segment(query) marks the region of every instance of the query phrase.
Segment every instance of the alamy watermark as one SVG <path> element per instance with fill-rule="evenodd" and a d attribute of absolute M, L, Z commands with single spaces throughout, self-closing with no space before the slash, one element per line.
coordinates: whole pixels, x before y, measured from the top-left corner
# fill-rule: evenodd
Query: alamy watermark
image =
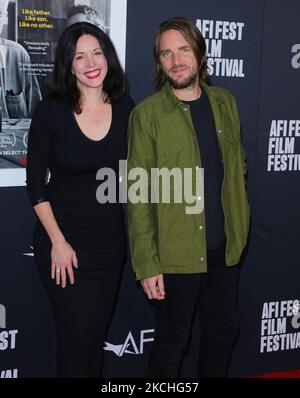
<path fill-rule="evenodd" d="M 0 304 L 0 330 L 1 328 L 5 329 L 6 327 L 6 310 L 4 305 Z"/>
<path fill-rule="evenodd" d="M 96 194 L 97 201 L 102 204 L 105 203 L 128 203 L 128 201 L 132 204 L 145 203 L 150 203 L 154 204 L 161 203 L 185 203 L 185 214 L 198 214 L 202 212 L 204 208 L 204 169 L 199 167 L 189 168 L 180 168 L 176 167 L 171 169 L 165 168 L 152 168 L 149 170 L 139 167 L 132 168 L 127 172 L 127 160 L 119 160 L 119 172 L 117 177 L 115 170 L 108 168 L 102 168 L 97 171 L 96 180 L 104 180 L 97 189 Z M 117 199 L 117 179 L 119 179 L 119 193 Z"/>

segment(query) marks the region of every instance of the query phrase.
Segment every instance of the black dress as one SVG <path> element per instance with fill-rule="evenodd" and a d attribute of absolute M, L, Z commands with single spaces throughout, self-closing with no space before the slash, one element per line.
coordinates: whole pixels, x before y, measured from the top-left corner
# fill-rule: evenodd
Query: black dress
<path fill-rule="evenodd" d="M 38 220 L 34 235 L 34 250 L 36 262 L 43 282 L 48 293 L 53 310 L 57 333 L 58 357 L 58 376 L 63 377 L 97 377 L 100 373 L 103 347 L 116 296 L 122 269 L 126 256 L 126 244 L 122 203 L 98 203 L 96 196 L 97 189 L 103 181 L 95 179 L 99 169 L 106 168 L 114 170 L 116 174 L 116 202 L 118 202 L 118 182 L 119 160 L 126 159 L 128 117 L 133 105 L 132 98 L 125 96 L 112 104 L 112 123 L 106 136 L 98 141 L 90 139 L 82 132 L 69 105 L 45 100 L 37 107 L 30 127 L 28 146 L 27 181 L 28 192 L 33 206 L 44 201 L 49 201 L 58 224 L 66 240 L 76 252 L 78 263 L 78 269 L 74 268 L 75 284 L 70 286 L 69 280 L 64 290 L 51 279 L 51 240 Z M 47 168 L 50 172 L 50 181 L 45 185 Z"/>

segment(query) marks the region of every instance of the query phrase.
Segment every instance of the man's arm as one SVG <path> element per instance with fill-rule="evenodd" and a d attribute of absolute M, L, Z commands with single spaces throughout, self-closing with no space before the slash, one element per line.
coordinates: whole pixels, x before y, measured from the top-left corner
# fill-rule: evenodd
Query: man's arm
<path fill-rule="evenodd" d="M 164 300 L 165 296 L 163 276 L 160 270 L 157 242 L 157 233 L 155 225 L 155 214 L 153 204 L 151 204 L 151 168 L 156 166 L 156 160 L 155 141 L 153 138 L 153 125 L 151 128 L 151 121 L 146 117 L 139 110 L 135 109 L 131 115 L 129 123 L 128 166 L 128 221 L 132 263 L 136 278 L 140 280 L 144 291 L 148 299 Z M 132 203 L 139 191 L 141 202 Z M 136 190 L 138 187 L 135 182 L 140 186 L 141 191 Z"/>
<path fill-rule="evenodd" d="M 161 274 L 157 244 L 157 234 L 155 224 L 155 220 L 154 205 L 151 204 L 151 168 L 156 166 L 156 159 L 155 142 L 153 138 L 153 134 L 151 122 L 142 112 L 139 108 L 135 108 L 132 112 L 130 118 L 128 132 L 129 137 L 127 167 L 128 165 L 128 224 L 132 263 L 136 278 L 140 280 Z M 141 195 L 143 203 L 133 203 L 134 193 L 142 193 L 136 189 L 138 184 L 143 187 L 144 194 Z M 142 177 L 133 179 L 135 171 L 137 175 Z M 141 174 L 137 168 L 141 169 Z"/>

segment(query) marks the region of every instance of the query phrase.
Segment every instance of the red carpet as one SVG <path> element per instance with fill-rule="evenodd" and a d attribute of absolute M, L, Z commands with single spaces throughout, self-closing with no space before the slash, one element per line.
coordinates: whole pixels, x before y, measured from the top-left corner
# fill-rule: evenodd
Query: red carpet
<path fill-rule="evenodd" d="M 296 370 L 293 370 L 281 372 L 276 372 L 265 374 L 264 374 L 253 376 L 253 378 L 300 378 L 300 369 Z"/>

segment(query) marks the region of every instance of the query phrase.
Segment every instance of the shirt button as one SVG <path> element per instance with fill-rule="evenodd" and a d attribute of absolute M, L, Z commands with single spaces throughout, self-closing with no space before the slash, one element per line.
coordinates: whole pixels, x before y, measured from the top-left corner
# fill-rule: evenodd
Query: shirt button
<path fill-rule="evenodd" d="M 221 134 L 222 132 L 222 130 L 220 130 L 217 132 Z"/>
<path fill-rule="evenodd" d="M 198 196 L 197 199 L 199 201 L 203 198 L 200 196 Z"/>
<path fill-rule="evenodd" d="M 198 229 L 203 230 L 203 226 L 202 225 L 198 227 L 200 228 Z"/>
<path fill-rule="evenodd" d="M 188 108 L 184 108 L 185 111 L 188 111 Z"/>
<path fill-rule="evenodd" d="M 202 256 L 200 260 L 201 260 L 202 263 L 204 260 L 204 258 Z"/>

